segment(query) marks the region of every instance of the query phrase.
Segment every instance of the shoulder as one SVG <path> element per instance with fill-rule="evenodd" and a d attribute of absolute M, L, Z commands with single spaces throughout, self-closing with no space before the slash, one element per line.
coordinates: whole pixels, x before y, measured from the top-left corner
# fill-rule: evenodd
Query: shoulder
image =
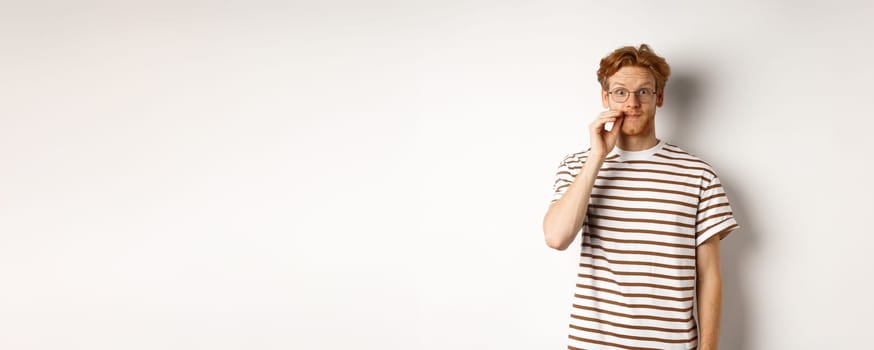
<path fill-rule="evenodd" d="M 692 153 L 687 151 L 683 148 L 674 144 L 666 142 L 664 146 L 660 152 L 657 152 L 656 156 L 685 167 L 700 170 L 706 179 L 711 179 L 717 176 L 714 168 L 706 161 Z"/>
<path fill-rule="evenodd" d="M 580 151 L 573 152 L 571 153 L 567 153 L 562 160 L 561 165 L 563 166 L 567 166 L 571 167 L 576 166 L 581 166 L 585 162 L 588 157 L 589 153 L 591 149 L 590 148 Z"/>

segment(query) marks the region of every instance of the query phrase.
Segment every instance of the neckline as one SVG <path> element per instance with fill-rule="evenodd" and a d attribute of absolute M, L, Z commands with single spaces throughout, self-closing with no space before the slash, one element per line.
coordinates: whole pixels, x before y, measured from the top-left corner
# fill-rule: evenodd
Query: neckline
<path fill-rule="evenodd" d="M 638 160 L 647 158 L 651 156 L 655 153 L 663 148 L 665 144 L 665 140 L 658 140 L 658 143 L 654 146 L 650 148 L 638 151 L 633 151 L 625 150 L 621 149 L 618 145 L 614 146 L 613 150 L 608 154 L 608 158 L 615 155 L 618 159 L 625 160 Z"/>

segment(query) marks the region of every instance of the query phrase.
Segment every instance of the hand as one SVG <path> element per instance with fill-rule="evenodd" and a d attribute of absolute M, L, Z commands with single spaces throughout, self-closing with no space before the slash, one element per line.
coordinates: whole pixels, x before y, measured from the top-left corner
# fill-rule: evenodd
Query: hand
<path fill-rule="evenodd" d="M 591 155 L 603 158 L 611 151 L 616 144 L 624 117 L 624 112 L 609 110 L 600 113 L 597 119 L 596 119 L 589 125 L 591 149 Z M 614 122 L 611 131 L 606 131 L 605 126 L 607 122 Z"/>

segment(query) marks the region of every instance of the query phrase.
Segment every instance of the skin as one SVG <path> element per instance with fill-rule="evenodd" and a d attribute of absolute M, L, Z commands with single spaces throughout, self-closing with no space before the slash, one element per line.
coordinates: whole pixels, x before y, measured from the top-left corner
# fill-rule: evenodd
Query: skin
<path fill-rule="evenodd" d="M 553 249 L 564 250 L 572 244 L 584 222 L 589 200 L 597 174 L 609 152 L 618 145 L 622 150 L 636 151 L 652 148 L 659 142 L 655 134 L 655 116 L 657 107 L 661 107 L 664 102 L 664 94 L 660 91 L 657 97 L 647 103 L 641 103 L 636 94 L 630 94 L 625 102 L 617 103 L 612 100 L 607 91 L 601 90 L 602 105 L 609 110 L 599 114 L 588 128 L 591 144 L 589 156 L 579 173 L 561 198 L 550 205 L 544 217 L 543 227 L 546 244 Z M 699 350 L 717 350 L 722 298 L 722 280 L 719 262 L 719 241 L 722 234 L 717 234 L 696 248 L 699 343 Z M 624 67 L 607 79 L 609 92 L 620 86 L 632 92 L 645 87 L 655 90 L 655 79 L 647 69 L 640 67 Z M 609 122 L 615 122 L 611 131 L 606 131 L 605 126 Z"/>

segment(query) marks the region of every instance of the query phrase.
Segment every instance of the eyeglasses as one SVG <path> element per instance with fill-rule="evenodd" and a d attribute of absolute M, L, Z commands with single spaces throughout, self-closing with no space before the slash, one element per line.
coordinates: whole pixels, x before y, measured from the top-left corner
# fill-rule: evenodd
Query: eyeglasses
<path fill-rule="evenodd" d="M 626 89 L 622 88 L 618 88 L 608 92 L 615 103 L 622 103 L 626 101 L 631 93 L 636 94 L 640 103 L 647 103 L 651 102 L 656 95 L 655 91 L 651 89 L 647 88 L 643 88 L 635 91 L 630 91 Z"/>

